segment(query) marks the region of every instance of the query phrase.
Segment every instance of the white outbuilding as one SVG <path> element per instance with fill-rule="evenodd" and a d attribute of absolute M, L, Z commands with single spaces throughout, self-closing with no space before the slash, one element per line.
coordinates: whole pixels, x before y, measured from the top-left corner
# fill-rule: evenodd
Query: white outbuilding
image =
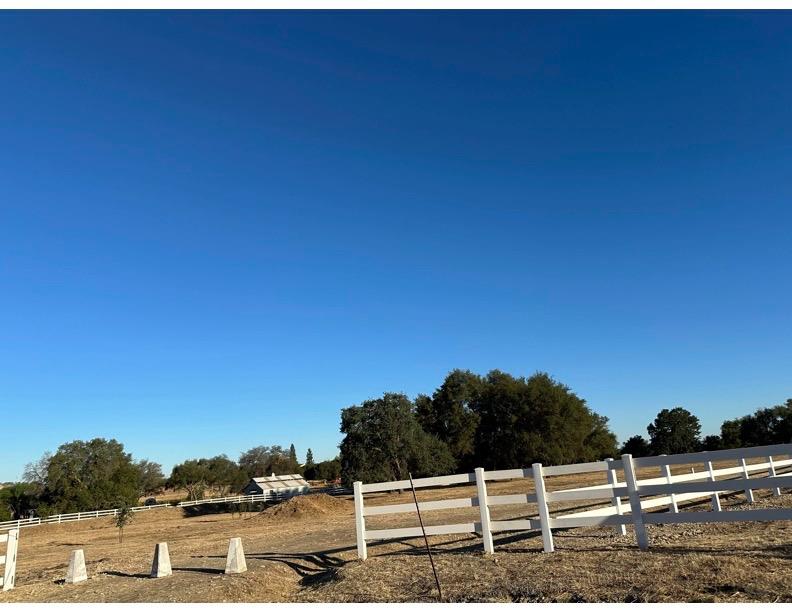
<path fill-rule="evenodd" d="M 243 493 L 247 495 L 256 495 L 271 491 L 281 496 L 289 497 L 287 496 L 300 495 L 306 493 L 310 490 L 310 486 L 301 474 L 281 475 L 277 476 L 273 474 L 269 476 L 252 478 L 243 490 Z"/>

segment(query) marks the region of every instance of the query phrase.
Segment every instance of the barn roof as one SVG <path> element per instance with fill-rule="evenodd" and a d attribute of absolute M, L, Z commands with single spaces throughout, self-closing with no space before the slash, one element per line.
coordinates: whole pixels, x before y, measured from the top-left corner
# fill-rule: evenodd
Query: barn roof
<path fill-rule="evenodd" d="M 263 490 L 270 490 L 286 488 L 303 487 L 308 487 L 309 485 L 302 475 L 298 474 L 293 474 L 289 475 L 271 476 L 253 478 L 252 480 Z"/>

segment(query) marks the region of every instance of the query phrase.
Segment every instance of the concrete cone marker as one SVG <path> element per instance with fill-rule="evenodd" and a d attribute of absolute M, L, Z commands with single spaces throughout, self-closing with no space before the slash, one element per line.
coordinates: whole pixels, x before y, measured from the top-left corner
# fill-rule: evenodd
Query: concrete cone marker
<path fill-rule="evenodd" d="M 73 550 L 71 554 L 65 582 L 68 584 L 78 583 L 87 580 L 87 574 L 83 549 Z"/>
<path fill-rule="evenodd" d="M 247 571 L 246 562 L 240 537 L 230 539 L 226 565 L 225 574 L 237 574 Z"/>
<path fill-rule="evenodd" d="M 172 569 L 169 554 L 168 544 L 166 542 L 162 542 L 155 545 L 154 557 L 151 572 L 151 578 L 159 578 L 172 575 Z"/>

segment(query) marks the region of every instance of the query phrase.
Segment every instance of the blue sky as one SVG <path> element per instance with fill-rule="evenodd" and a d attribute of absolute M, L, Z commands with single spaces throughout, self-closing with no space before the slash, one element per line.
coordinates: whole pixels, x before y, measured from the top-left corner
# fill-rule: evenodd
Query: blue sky
<path fill-rule="evenodd" d="M 186 458 L 240 452 L 257 444 L 295 444 L 301 457 L 309 445 L 321 460 L 337 453 L 339 409 L 388 391 L 431 392 L 452 368 L 552 373 L 608 418 L 620 439 L 641 432 L 660 409 L 683 405 L 699 416 L 708 434 L 724 420 L 792 397 L 792 239 L 792 15 L 788 13 L 707 12 L 321 12 L 173 13 L 6 12 L 0 22 L 0 348 L 0 481 L 18 478 L 25 463 L 73 438 L 116 437 L 135 455 L 170 465 Z"/>

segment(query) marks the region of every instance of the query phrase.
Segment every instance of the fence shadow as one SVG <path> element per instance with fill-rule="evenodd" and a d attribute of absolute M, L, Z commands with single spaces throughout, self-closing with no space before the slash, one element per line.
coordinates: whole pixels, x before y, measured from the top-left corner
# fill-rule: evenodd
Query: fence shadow
<path fill-rule="evenodd" d="M 242 504 L 229 502 L 211 503 L 180 507 L 182 513 L 185 518 L 193 518 L 210 515 L 225 514 L 238 515 L 242 519 L 244 514 L 258 514 L 272 505 L 278 502 L 268 501 L 260 501 L 256 502 L 245 502 Z"/>
<path fill-rule="evenodd" d="M 151 574 L 145 573 L 131 573 L 114 570 L 106 570 L 98 573 L 101 575 L 106 575 L 119 577 L 130 578 L 149 578 Z"/>
<path fill-rule="evenodd" d="M 201 567 L 173 567 L 172 571 L 177 572 L 175 571 L 189 572 L 211 574 L 225 574 L 224 569 Z"/>

